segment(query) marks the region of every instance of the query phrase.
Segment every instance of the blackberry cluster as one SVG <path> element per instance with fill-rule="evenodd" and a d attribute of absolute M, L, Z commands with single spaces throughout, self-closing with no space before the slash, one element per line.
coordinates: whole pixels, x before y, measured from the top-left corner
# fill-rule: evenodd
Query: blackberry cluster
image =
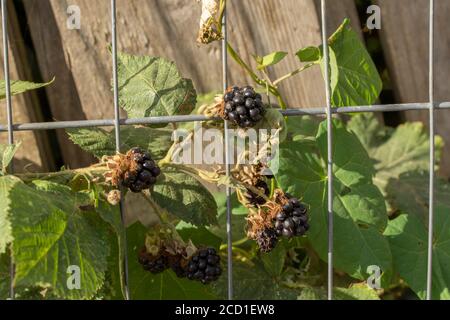
<path fill-rule="evenodd" d="M 220 265 L 220 258 L 217 254 L 215 249 L 211 248 L 201 249 L 194 255 L 191 258 L 187 265 L 187 278 L 191 280 L 196 280 L 201 282 L 205 284 L 209 283 L 218 279 L 222 272 Z"/>
<path fill-rule="evenodd" d="M 254 206 L 258 206 L 264 204 L 266 201 L 263 197 L 248 189 L 247 190 L 245 196 L 248 202 Z M 264 180 L 259 180 L 255 185 L 254 187 L 262 191 L 267 196 L 271 195 L 270 194 L 270 190 L 267 184 Z"/>
<path fill-rule="evenodd" d="M 242 128 L 247 128 L 252 127 L 263 118 L 265 111 L 261 95 L 255 92 L 252 87 L 248 86 L 241 88 L 234 86 L 225 93 L 224 98 L 224 118 L 231 121 Z"/>
<path fill-rule="evenodd" d="M 276 216 L 275 226 L 276 232 L 278 236 L 282 236 L 290 238 L 296 236 L 300 236 L 304 235 L 309 228 L 307 210 L 306 206 L 299 201 L 298 199 L 286 194 L 286 197 L 289 199 L 287 204 L 284 205 L 281 212 Z"/>
<path fill-rule="evenodd" d="M 130 150 L 131 161 L 133 161 L 136 169 L 125 172 L 122 182 L 122 186 L 129 188 L 133 192 L 138 193 L 145 189 L 148 189 L 155 184 L 157 177 L 160 175 L 161 171 L 157 164 L 152 159 L 149 153 L 144 151 L 139 148 L 134 148 Z"/>
<path fill-rule="evenodd" d="M 169 267 L 168 261 L 166 257 L 162 255 L 159 255 L 155 257 L 150 254 L 146 252 L 145 248 L 144 248 L 140 251 L 138 260 L 141 265 L 142 265 L 144 270 L 148 271 L 155 274 L 161 273 Z"/>
<path fill-rule="evenodd" d="M 164 255 L 160 254 L 155 257 L 147 252 L 145 247 L 140 250 L 138 261 L 142 265 L 144 270 L 157 274 L 171 268 L 180 279 L 186 277 L 191 280 L 196 280 L 202 282 L 203 284 L 207 284 L 218 279 L 222 272 L 220 265 L 220 258 L 217 254 L 215 249 L 211 248 L 199 249 L 188 261 L 181 255 Z"/>
<path fill-rule="evenodd" d="M 267 253 L 274 249 L 276 245 L 278 240 L 278 236 L 275 228 L 267 228 L 263 230 L 257 235 L 256 241 L 261 252 Z"/>

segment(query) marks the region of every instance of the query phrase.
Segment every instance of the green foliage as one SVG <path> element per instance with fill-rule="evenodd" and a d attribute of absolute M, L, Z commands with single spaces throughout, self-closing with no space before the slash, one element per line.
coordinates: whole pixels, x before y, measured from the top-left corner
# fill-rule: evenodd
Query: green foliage
<path fill-rule="evenodd" d="M 334 135 L 334 204 L 333 208 L 334 218 L 335 266 L 358 279 L 366 279 L 368 275 L 366 271 L 369 265 L 379 265 L 388 277 L 392 271 L 392 262 L 388 243 L 382 234 L 387 222 L 387 215 L 382 194 L 373 183 L 372 179 L 375 172 L 367 153 L 355 135 L 345 129 L 341 121 L 334 121 L 333 125 Z M 326 122 L 320 125 L 317 135 L 317 143 L 314 147 L 311 143 L 293 142 L 284 143 L 280 151 L 280 169 L 276 176 L 279 184 L 284 190 L 294 195 L 303 196 L 303 201 L 309 205 L 311 218 L 309 236 L 312 245 L 322 259 L 327 260 L 327 224 L 328 218 L 327 205 L 327 181 L 325 164 L 327 159 L 326 146 Z"/>
<path fill-rule="evenodd" d="M 272 276 L 271 274 L 266 271 L 262 263 L 257 258 L 250 264 L 235 261 L 233 265 L 234 285 L 234 299 L 241 300 L 289 300 L 296 299 L 297 292 L 283 285 L 281 278 Z M 214 286 L 215 291 L 219 298 L 226 299 L 227 295 L 226 277 L 222 276 Z"/>
<path fill-rule="evenodd" d="M 166 129 L 159 129 L 144 127 L 121 127 L 120 131 L 121 139 L 120 150 L 128 150 L 134 147 L 139 147 L 150 152 L 153 159 L 160 159 L 164 157 L 171 145 L 171 140 L 172 130 Z M 100 159 L 103 155 L 113 155 L 116 153 L 115 140 L 115 134 L 114 130 L 108 131 L 101 128 L 78 128 L 66 130 L 70 139 L 84 150 L 92 154 Z"/>
<path fill-rule="evenodd" d="M 400 275 L 417 294 L 420 298 L 424 299 L 426 295 L 427 253 L 427 229 L 422 219 L 416 215 L 407 214 L 403 214 L 390 221 L 385 233 L 388 238 L 391 245 L 395 267 Z M 449 206 L 438 202 L 435 209 L 435 224 L 433 236 L 433 278 L 432 299 L 450 299 L 450 273 L 448 272 L 450 264 L 450 227 Z"/>
<path fill-rule="evenodd" d="M 13 239 L 12 246 L 12 252 L 16 268 L 14 283 L 18 286 L 48 286 L 52 288 L 57 296 L 74 299 L 91 298 L 102 285 L 106 268 L 106 260 L 109 254 L 105 225 L 95 212 L 86 212 L 79 209 L 89 202 L 89 197 L 85 194 L 72 192 L 68 187 L 45 181 L 36 181 L 30 186 L 11 176 L 0 177 L 2 186 L 0 190 L 2 198 L 8 199 L 8 205 L 2 208 L 1 217 L 9 222 Z M 81 290 L 69 290 L 66 283 L 68 277 L 67 268 L 72 265 L 80 266 L 81 276 Z"/>
<path fill-rule="evenodd" d="M 352 117 L 348 124 L 348 128 L 356 134 L 366 149 L 373 160 L 376 172 L 374 179 L 375 184 L 382 190 L 383 194 L 389 198 L 386 189 L 390 181 L 397 180 L 402 174 L 418 170 L 429 170 L 429 137 L 422 123 L 416 122 L 403 124 L 394 129 L 389 128 L 382 126 L 373 114 L 362 114 Z M 438 136 L 436 136 L 436 159 L 439 161 L 443 146 L 443 140 Z"/>
<path fill-rule="evenodd" d="M 332 104 L 337 107 L 359 105 L 371 105 L 377 100 L 382 88 L 382 81 L 370 56 L 356 33 L 351 29 L 349 20 L 347 18 L 333 35 L 329 39 L 330 67 L 331 70 L 330 77 L 332 93 Z"/>
<path fill-rule="evenodd" d="M 33 90 L 47 86 L 54 82 L 54 77 L 52 80 L 46 83 L 35 83 L 26 81 L 16 80 L 11 80 L 10 83 L 11 95 L 15 95 L 23 93 L 28 91 Z M 6 97 L 6 84 L 5 80 L 0 80 L 0 99 L 5 99 Z"/>
<path fill-rule="evenodd" d="M 194 225 L 203 226 L 213 224 L 217 222 L 216 218 L 217 208 L 216 202 L 210 192 L 195 178 L 187 173 L 176 171 L 170 171 L 166 170 L 159 179 L 151 195 L 153 200 L 161 207 L 165 209 L 175 216 Z"/>
<path fill-rule="evenodd" d="M 311 46 L 299 50 L 296 54 L 296 55 L 299 59 L 302 62 L 317 62 L 320 58 L 321 53 L 319 48 L 317 47 Z"/>
<path fill-rule="evenodd" d="M 133 118 L 189 114 L 194 109 L 196 102 L 196 93 L 191 80 L 182 78 L 174 63 L 159 57 L 139 56 L 134 56 L 119 52 L 118 57 L 119 99 L 120 104 L 127 112 L 129 117 Z"/>
<path fill-rule="evenodd" d="M 262 57 L 256 57 L 257 65 L 258 63 L 257 68 L 260 70 L 264 69 L 270 66 L 277 64 L 285 58 L 288 54 L 287 52 L 277 51 L 278 52 L 274 52 Z"/>
<path fill-rule="evenodd" d="M 20 147 L 21 143 L 17 143 L 19 144 L 5 145 L 1 145 L 0 143 L 0 175 L 4 175 L 7 173 L 7 169 L 19 147 Z"/>

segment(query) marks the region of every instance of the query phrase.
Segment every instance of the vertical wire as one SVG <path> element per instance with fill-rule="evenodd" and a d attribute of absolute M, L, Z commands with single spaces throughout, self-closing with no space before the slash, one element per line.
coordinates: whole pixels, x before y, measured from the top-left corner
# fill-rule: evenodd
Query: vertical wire
<path fill-rule="evenodd" d="M 227 231 L 227 272 L 228 280 L 227 284 L 228 290 L 228 300 L 233 300 L 233 264 L 232 257 L 233 259 L 232 240 L 232 231 L 231 222 L 232 218 L 231 195 L 231 190 L 229 186 L 226 186 L 227 219 L 226 225 Z M 227 34 L 226 9 L 225 7 L 222 22 L 222 32 L 223 36 L 222 43 L 222 53 L 223 91 L 226 92 L 228 85 L 228 66 L 227 43 Z M 230 145 L 229 140 L 228 121 L 224 120 L 225 149 L 225 158 L 226 176 L 229 177 L 230 175 L 230 166 L 229 149 Z"/>
<path fill-rule="evenodd" d="M 429 33 L 429 104 L 430 102 L 429 111 L 429 137 L 430 141 L 429 167 L 429 205 L 428 238 L 427 276 L 427 300 L 432 300 L 432 280 L 433 248 L 434 202 L 434 187 L 435 153 L 435 131 L 434 110 L 435 112 L 434 103 L 434 0 L 430 0 Z"/>
<path fill-rule="evenodd" d="M 333 300 L 333 228 L 334 224 L 333 217 L 333 152 L 332 144 L 333 140 L 332 129 L 331 91 L 330 83 L 329 64 L 329 51 L 327 39 L 326 7 L 326 0 L 321 0 L 321 12 L 322 44 L 324 52 L 324 73 L 325 83 L 326 103 L 327 133 L 327 173 L 328 181 L 327 188 L 328 194 L 327 200 L 328 222 L 328 273 L 327 294 L 328 300 Z"/>
<path fill-rule="evenodd" d="M 116 0 L 111 0 L 111 16 L 112 38 L 112 48 L 113 70 L 113 86 L 114 94 L 115 132 L 115 136 L 116 152 L 120 153 L 120 111 L 119 107 L 118 84 L 117 57 L 117 34 L 116 11 Z M 123 264 L 123 274 L 121 277 L 123 284 L 125 292 L 125 299 L 130 301 L 129 283 L 128 260 L 128 251 L 126 229 L 125 219 L 124 212 L 123 199 L 121 199 L 119 204 L 122 226 L 124 228 L 123 237 L 123 248 L 121 248 L 124 259 Z"/>
<path fill-rule="evenodd" d="M 10 82 L 9 59 L 8 43 L 7 20 L 7 7 L 6 0 L 1 0 L 2 22 L 3 51 L 4 73 L 5 82 L 6 98 L 6 111 L 7 115 L 8 137 L 8 144 L 14 144 L 13 119 L 12 111 L 11 94 Z M 10 299 L 14 299 L 15 293 L 14 287 L 15 267 L 12 254 L 12 250 L 11 248 L 10 257 Z M 12 161 L 9 168 L 9 173 L 14 171 L 13 164 Z"/>

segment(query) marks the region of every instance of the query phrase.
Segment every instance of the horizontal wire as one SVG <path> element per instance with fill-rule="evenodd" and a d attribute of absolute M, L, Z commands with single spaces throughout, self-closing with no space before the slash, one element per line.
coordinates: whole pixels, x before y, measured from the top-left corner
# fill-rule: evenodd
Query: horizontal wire
<path fill-rule="evenodd" d="M 14 124 L 12 129 L 16 131 L 49 130 L 60 129 L 82 128 L 95 127 L 108 127 L 116 125 L 115 119 L 104 119 L 102 120 L 89 120 L 67 121 L 41 122 L 32 123 Z M 400 111 L 423 110 L 429 110 L 431 104 L 427 103 L 410 103 L 406 104 L 393 104 L 366 106 L 343 107 L 331 109 L 333 114 L 361 113 L 366 112 L 391 112 Z M 176 115 L 174 116 L 166 116 L 124 119 L 120 119 L 120 125 L 165 124 L 179 122 L 210 121 L 223 121 L 223 119 L 216 117 L 209 117 L 202 115 Z M 326 115 L 324 107 L 321 108 L 297 109 L 292 109 L 280 110 L 282 115 L 287 116 Z M 435 103 L 435 110 L 450 109 L 450 102 Z M 0 125 L 0 132 L 8 132 L 8 126 Z"/>

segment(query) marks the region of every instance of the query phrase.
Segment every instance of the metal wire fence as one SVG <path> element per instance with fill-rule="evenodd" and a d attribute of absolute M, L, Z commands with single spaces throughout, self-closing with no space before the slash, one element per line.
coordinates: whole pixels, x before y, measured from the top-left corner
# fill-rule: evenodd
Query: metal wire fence
<path fill-rule="evenodd" d="M 433 254 L 434 192 L 435 144 L 435 131 L 434 116 L 435 110 L 450 109 L 450 102 L 435 103 L 434 98 L 434 0 L 429 0 L 429 103 L 394 104 L 332 108 L 331 103 L 331 93 L 329 68 L 324 68 L 326 100 L 326 107 L 322 108 L 300 109 L 290 109 L 281 111 L 284 116 L 326 115 L 328 152 L 327 164 L 328 190 L 327 204 L 328 218 L 328 267 L 327 296 L 329 300 L 333 300 L 333 196 L 333 148 L 332 115 L 337 114 L 368 112 L 387 112 L 417 110 L 429 110 L 429 208 L 426 298 L 431 301 Z M 121 119 L 119 111 L 117 56 L 116 0 L 111 0 L 111 21 L 113 70 L 114 119 L 42 122 L 13 124 L 8 45 L 7 14 L 7 0 L 1 0 L 4 74 L 6 93 L 6 105 L 7 125 L 0 125 L 0 132 L 7 132 L 9 145 L 14 143 L 14 132 L 91 127 L 102 127 L 113 126 L 115 131 L 115 138 L 116 150 L 120 152 L 120 125 L 157 124 L 166 124 L 174 122 L 189 122 L 209 120 L 223 121 L 219 118 L 210 118 L 200 115 L 165 116 L 127 119 Z M 229 301 L 233 299 L 232 225 L 231 190 L 227 186 L 226 191 L 227 215 L 226 225 L 228 248 L 227 256 L 228 296 Z M 329 56 L 327 24 L 327 0 L 321 0 L 321 19 L 322 43 L 324 50 L 324 64 L 329 67 Z M 228 87 L 227 42 L 227 25 L 225 12 L 222 23 L 223 28 L 222 53 L 223 87 L 224 91 Z M 229 138 L 227 121 L 223 119 L 224 123 L 226 176 L 230 175 L 230 160 L 228 152 Z M 130 300 L 130 291 L 128 279 L 128 261 L 126 245 L 124 253 L 124 272 L 125 298 Z M 11 261 L 10 274 L 11 279 L 10 292 L 10 298 L 14 299 L 14 289 L 13 282 L 15 266 Z M 123 202 L 120 206 L 122 223 L 125 228 Z M 13 172 L 12 166 L 9 171 Z"/>

